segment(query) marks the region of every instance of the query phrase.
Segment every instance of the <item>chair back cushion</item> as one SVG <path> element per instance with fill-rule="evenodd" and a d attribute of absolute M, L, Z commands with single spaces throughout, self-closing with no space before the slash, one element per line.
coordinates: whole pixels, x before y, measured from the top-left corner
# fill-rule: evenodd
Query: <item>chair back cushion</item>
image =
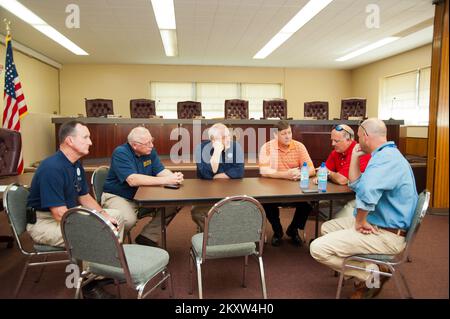
<path fill-rule="evenodd" d="M 237 99 L 233 99 L 231 100 L 225 100 L 225 114 L 224 112 L 225 119 L 247 119 L 249 118 L 249 114 L 248 101 L 244 100 Z"/>
<path fill-rule="evenodd" d="M 285 99 L 273 99 L 271 100 L 263 100 L 263 117 L 266 118 L 275 118 L 286 119 L 287 117 L 287 100 Z"/>
<path fill-rule="evenodd" d="M 93 172 L 91 181 L 95 198 L 100 205 L 101 202 L 101 198 L 103 191 L 105 181 L 109 172 L 109 167 L 103 166 L 98 168 Z"/>
<path fill-rule="evenodd" d="M 89 117 L 105 117 L 108 115 L 112 115 L 114 114 L 113 109 L 113 101 L 109 99 L 89 99 L 91 100 L 86 99 L 85 101 L 86 111 L 86 116 Z"/>
<path fill-rule="evenodd" d="M 263 231 L 265 214 L 261 205 L 253 198 L 245 196 L 235 196 L 223 200 L 216 204 L 209 212 L 205 224 L 205 231 L 208 235 L 206 239 L 207 241 L 206 246 L 225 245 L 255 242 L 260 241 Z"/>
<path fill-rule="evenodd" d="M 84 208 L 72 208 L 65 213 L 61 222 L 61 228 L 66 247 L 72 260 L 91 262 L 116 267 L 122 268 L 120 256 L 124 257 L 123 249 L 120 245 L 117 238 L 118 234 L 114 231 L 111 223 L 105 220 L 102 216 L 95 212 Z"/>
<path fill-rule="evenodd" d="M 191 119 L 197 116 L 202 116 L 201 103 L 202 102 L 190 101 L 182 101 L 177 103 L 177 113 L 178 119 Z"/>
<path fill-rule="evenodd" d="M 305 102 L 304 105 L 304 116 L 307 117 L 314 117 L 318 120 L 328 120 L 329 116 L 329 103 L 326 101 L 314 101 L 312 102 Z"/>
<path fill-rule="evenodd" d="M 16 184 L 12 184 L 8 186 L 3 195 L 4 199 L 4 204 L 5 210 L 7 214 L 11 225 L 14 229 L 18 237 L 19 236 L 26 231 L 27 222 L 26 217 L 26 210 L 28 197 L 29 193 L 28 189 L 23 186 Z"/>
<path fill-rule="evenodd" d="M 154 100 L 144 99 L 133 99 L 131 100 L 130 101 L 130 112 L 131 118 L 148 118 L 152 116 L 156 115 L 155 106 L 155 102 Z"/>
<path fill-rule="evenodd" d="M 365 118 L 366 114 L 366 99 L 344 99 L 342 100 L 341 101 L 341 119 L 347 119 L 350 117 L 356 117 Z"/>
<path fill-rule="evenodd" d="M 21 135 L 19 132 L 7 129 L 0 128 L 0 176 L 14 175 L 17 174 L 17 167 L 19 162 L 21 149 Z"/>

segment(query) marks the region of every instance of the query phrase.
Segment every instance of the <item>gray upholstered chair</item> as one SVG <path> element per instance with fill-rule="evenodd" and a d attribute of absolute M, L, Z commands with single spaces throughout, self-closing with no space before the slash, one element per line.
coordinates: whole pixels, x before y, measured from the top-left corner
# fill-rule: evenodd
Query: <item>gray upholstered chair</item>
<path fill-rule="evenodd" d="M 88 117 L 105 117 L 108 115 L 112 115 L 114 114 L 113 107 L 113 100 L 107 99 L 85 99 L 86 115 Z"/>
<path fill-rule="evenodd" d="M 173 293 L 171 276 L 167 268 L 169 260 L 169 254 L 164 249 L 139 245 L 122 245 L 119 241 L 117 232 L 112 224 L 95 211 L 79 207 L 70 209 L 65 213 L 61 221 L 62 234 L 72 263 L 77 265 L 82 261 L 88 265 L 79 278 L 75 297 L 78 298 L 82 285 L 88 283 L 97 276 L 101 276 L 114 279 L 117 289 L 118 297 L 120 297 L 120 282 L 126 282 L 128 286 L 137 291 L 137 299 L 144 298 L 157 287 L 168 280 L 170 297 Z M 154 286 L 144 294 L 145 287 L 151 281 L 156 282 Z M 82 281 L 87 278 L 83 284 Z"/>
<path fill-rule="evenodd" d="M 225 100 L 224 105 L 224 115 L 225 119 L 248 119 L 249 117 L 249 102 L 246 100 L 236 99 L 233 99 L 229 100 Z"/>
<path fill-rule="evenodd" d="M 215 204 L 209 211 L 205 221 L 204 233 L 198 233 L 192 237 L 192 245 L 190 251 L 190 293 L 193 294 L 193 263 L 196 263 L 199 298 L 203 299 L 201 265 L 205 263 L 207 259 L 213 259 L 235 257 L 244 257 L 243 286 L 245 288 L 245 282 L 246 268 L 248 265 L 248 256 L 255 256 L 258 260 L 260 272 L 260 276 L 263 298 L 267 298 L 265 279 L 262 256 L 265 230 L 265 213 L 263 207 L 255 198 L 245 196 L 240 196 L 228 197 Z"/>
<path fill-rule="evenodd" d="M 91 182 L 95 199 L 100 205 L 101 203 L 101 197 L 103 193 L 104 184 L 106 179 L 109 172 L 109 167 L 107 166 L 101 166 L 97 168 L 96 168 L 93 173 L 91 177 Z"/>
<path fill-rule="evenodd" d="M 23 186 L 16 184 L 11 184 L 6 189 L 3 195 L 3 203 L 16 241 L 19 249 L 27 258 L 13 296 L 16 298 L 19 292 L 28 269 L 31 267 L 42 266 L 41 270 L 38 277 L 34 282 L 39 282 L 44 266 L 49 265 L 65 263 L 69 262 L 66 251 L 64 247 L 56 247 L 38 244 L 34 244 L 33 249 L 25 249 L 21 239 L 24 232 L 25 234 L 27 225 L 26 212 L 27 202 L 29 191 Z M 47 261 L 48 257 L 58 255 L 60 258 L 56 260 Z M 36 257 L 44 257 L 44 261 L 36 262 L 31 262 Z"/>
<path fill-rule="evenodd" d="M 91 179 L 91 183 L 93 190 L 94 196 L 97 202 L 101 205 L 101 199 L 103 192 L 104 184 L 108 175 L 109 171 L 109 166 L 101 166 L 96 168 L 93 173 Z M 148 216 L 153 216 L 153 211 L 145 208 L 139 208 L 137 211 L 137 219 L 141 219 Z M 131 229 L 125 234 L 128 239 L 129 243 L 131 243 Z"/>
<path fill-rule="evenodd" d="M 347 268 L 366 270 L 366 268 L 351 263 L 354 262 L 362 262 L 374 264 L 378 266 L 382 265 L 388 268 L 390 272 L 384 272 L 380 270 L 373 270 L 373 272 L 383 276 L 394 277 L 397 288 L 402 297 L 406 296 L 402 292 L 402 282 L 407 294 L 407 298 L 412 298 L 408 285 L 403 275 L 397 267 L 408 261 L 408 258 L 411 246 L 420 227 L 421 223 L 427 212 L 430 199 L 430 192 L 424 190 L 419 196 L 419 198 L 413 218 L 405 239 L 406 245 L 403 251 L 398 254 L 393 255 L 387 254 L 360 254 L 347 257 L 344 261 L 340 274 L 336 297 L 338 300 L 340 297 L 343 281 L 344 273 Z"/>

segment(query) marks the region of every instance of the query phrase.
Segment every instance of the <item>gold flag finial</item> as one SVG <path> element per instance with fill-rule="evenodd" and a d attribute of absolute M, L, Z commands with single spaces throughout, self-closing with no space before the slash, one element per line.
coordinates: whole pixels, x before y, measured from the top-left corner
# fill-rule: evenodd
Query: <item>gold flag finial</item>
<path fill-rule="evenodd" d="M 5 24 L 7 36 L 10 36 L 10 26 L 11 22 L 5 18 L 4 17 L 3 21 Z"/>

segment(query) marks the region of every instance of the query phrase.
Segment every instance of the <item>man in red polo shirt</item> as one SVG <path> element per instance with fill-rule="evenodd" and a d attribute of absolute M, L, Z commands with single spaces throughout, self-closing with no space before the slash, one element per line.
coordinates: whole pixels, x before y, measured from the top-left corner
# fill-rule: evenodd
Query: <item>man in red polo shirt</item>
<path fill-rule="evenodd" d="M 334 150 L 330 154 L 326 162 L 326 166 L 329 172 L 329 179 L 333 182 L 340 185 L 346 185 L 348 182 L 348 178 L 351 155 L 356 142 L 354 139 L 354 131 L 347 125 L 341 124 L 334 127 L 331 133 L 331 139 Z M 355 207 L 355 200 L 351 200 L 336 214 L 335 218 L 347 217 L 352 215 Z M 365 169 L 369 161 L 371 156 L 369 153 L 360 157 L 360 167 L 362 173 Z M 313 180 L 317 185 L 317 176 Z"/>

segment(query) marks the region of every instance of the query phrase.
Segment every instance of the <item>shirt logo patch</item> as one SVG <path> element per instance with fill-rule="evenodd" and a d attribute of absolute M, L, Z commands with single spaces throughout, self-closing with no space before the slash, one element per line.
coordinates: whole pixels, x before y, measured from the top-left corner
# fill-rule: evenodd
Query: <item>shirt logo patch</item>
<path fill-rule="evenodd" d="M 150 160 L 145 161 L 143 162 L 143 166 L 146 167 L 152 164 L 152 161 Z"/>

